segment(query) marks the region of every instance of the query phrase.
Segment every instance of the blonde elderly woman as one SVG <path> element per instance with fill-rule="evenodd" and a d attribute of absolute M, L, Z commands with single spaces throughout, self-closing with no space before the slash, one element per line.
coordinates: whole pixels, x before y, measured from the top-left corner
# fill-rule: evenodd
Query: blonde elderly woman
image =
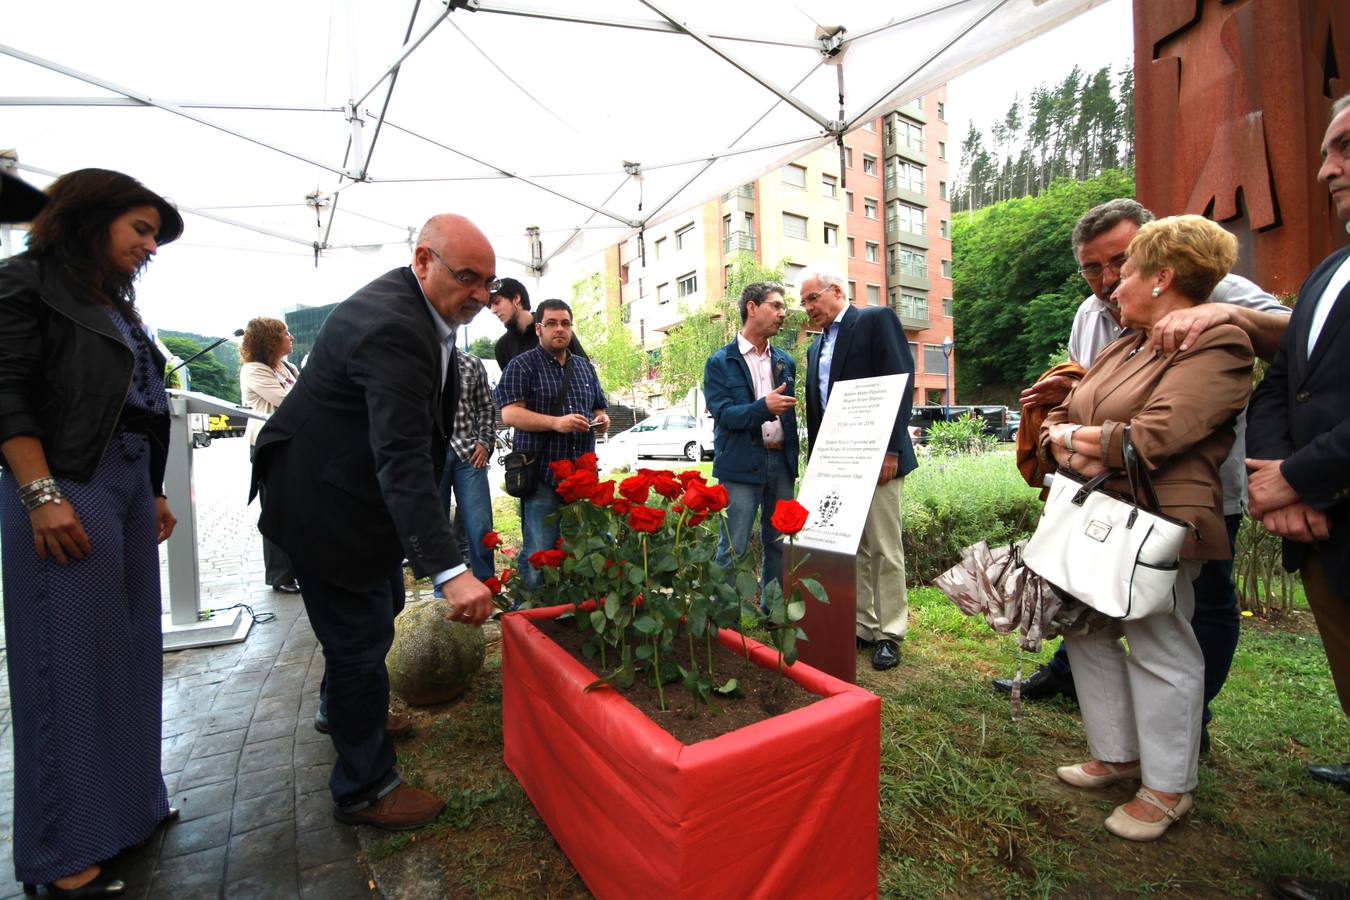
<path fill-rule="evenodd" d="M 247 323 L 240 349 L 241 368 L 239 373 L 242 404 L 255 411 L 269 415 L 274 413 L 294 385 L 300 371 L 286 359 L 293 348 L 294 341 L 283 321 L 269 317 L 257 317 Z M 299 593 L 300 588 L 291 560 L 283 549 L 263 537 L 265 580 L 275 591 L 292 594 Z M 264 421 L 249 419 L 246 432 L 249 442 L 251 460 L 255 441 Z"/>
<path fill-rule="evenodd" d="M 1047 417 L 1040 433 L 1041 453 L 1061 468 L 1088 478 L 1109 469 L 1121 476 L 1107 481 L 1107 488 L 1129 494 L 1121 448 L 1125 428 L 1155 488 L 1161 513 L 1194 525 L 1182 547 L 1174 610 L 1066 639 L 1092 760 L 1058 768 L 1058 777 L 1076 787 L 1099 788 L 1139 778 L 1142 787 L 1131 801 L 1116 808 L 1104 824 L 1115 835 L 1137 841 L 1154 840 L 1192 809 L 1201 731 L 1203 658 L 1190 624 L 1194 602 L 1192 582 L 1203 560 L 1228 558 L 1230 551 L 1223 518 L 1219 467 L 1234 439 L 1234 421 L 1250 395 L 1253 351 L 1246 333 L 1232 325 L 1214 326 L 1169 354 L 1153 349 L 1149 330 L 1166 314 L 1202 303 L 1236 260 L 1236 240 L 1204 217 L 1189 215 L 1159 220 L 1142 226 L 1129 245 L 1128 256 L 1112 300 L 1129 332 L 1103 350 L 1078 386 Z"/>

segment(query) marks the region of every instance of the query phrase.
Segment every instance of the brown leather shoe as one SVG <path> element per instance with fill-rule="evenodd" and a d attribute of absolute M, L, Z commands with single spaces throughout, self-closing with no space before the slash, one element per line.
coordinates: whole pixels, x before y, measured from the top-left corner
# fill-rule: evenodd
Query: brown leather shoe
<path fill-rule="evenodd" d="M 390 831 L 401 831 L 417 829 L 434 821 L 445 808 L 445 803 L 429 792 L 405 784 L 401 784 L 386 795 L 368 806 L 356 811 L 348 811 L 335 807 L 334 816 L 337 821 L 351 825 L 366 825 Z"/>
<path fill-rule="evenodd" d="M 390 738 L 396 740 L 410 736 L 414 727 L 410 717 L 398 714 L 391 710 L 387 714 L 386 731 Z"/>

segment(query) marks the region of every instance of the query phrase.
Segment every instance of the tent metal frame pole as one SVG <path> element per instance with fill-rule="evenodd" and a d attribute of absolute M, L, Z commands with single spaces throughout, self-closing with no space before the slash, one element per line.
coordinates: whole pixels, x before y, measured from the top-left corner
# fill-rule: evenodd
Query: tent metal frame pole
<path fill-rule="evenodd" d="M 185 206 L 177 206 L 178 210 L 183 213 L 187 213 L 228 225 L 237 227 L 270 237 L 301 245 L 307 248 L 312 248 L 313 241 L 286 234 L 236 220 L 208 210 Z"/>
<path fill-rule="evenodd" d="M 828 131 L 834 131 L 834 124 L 825 117 L 767 78 L 736 58 L 713 44 L 710 36 L 694 29 L 681 21 L 652 0 L 640 0 L 643 4 L 667 20 L 676 28 L 734 67 L 744 75 L 771 92 Z"/>
<path fill-rule="evenodd" d="M 336 174 L 345 174 L 342 170 L 305 155 L 196 114 L 181 106 L 164 101 L 157 100 L 148 95 L 130 88 L 126 88 L 98 77 L 0 43 L 0 54 L 8 56 L 76 79 L 127 97 L 143 105 L 154 107 L 231 135 Z"/>
<path fill-rule="evenodd" d="M 361 100 L 351 102 L 347 106 L 345 112 L 350 128 L 350 143 L 344 164 L 349 160 L 353 160 L 358 168 L 355 172 L 348 170 L 348 176 L 359 181 L 363 171 L 364 146 L 363 123 L 359 109 Z M 345 7 L 348 44 L 347 54 L 349 81 L 349 89 L 354 93 L 357 88 L 357 65 L 355 13 L 353 0 L 347 0 Z M 396 73 L 397 66 L 391 71 Z"/>
<path fill-rule="evenodd" d="M 126 97 L 23 97 L 0 97 L 0 106 L 74 106 L 97 107 L 144 107 L 146 103 Z M 294 105 L 254 104 L 235 102 L 215 102 L 170 100 L 166 102 L 183 109 L 215 109 L 253 111 L 311 112 L 322 113 L 343 113 L 346 108 L 342 106 L 321 107 Z"/>
<path fill-rule="evenodd" d="M 383 74 L 363 93 L 351 102 L 352 107 L 358 107 L 387 79 L 397 72 L 403 63 L 440 25 L 453 10 L 456 4 L 452 2 L 447 2 L 445 8 L 419 36 L 416 40 L 410 43 L 406 43 L 397 57 L 385 70 Z"/>
<path fill-rule="evenodd" d="M 475 12 L 492 13 L 575 23 L 672 34 L 685 34 L 681 28 L 664 21 L 585 15 L 567 11 L 515 5 L 483 3 L 472 0 L 467 7 Z M 723 32 L 709 32 L 709 36 L 718 40 L 734 41 L 803 49 L 816 49 L 819 44 L 810 40 L 792 40 Z"/>

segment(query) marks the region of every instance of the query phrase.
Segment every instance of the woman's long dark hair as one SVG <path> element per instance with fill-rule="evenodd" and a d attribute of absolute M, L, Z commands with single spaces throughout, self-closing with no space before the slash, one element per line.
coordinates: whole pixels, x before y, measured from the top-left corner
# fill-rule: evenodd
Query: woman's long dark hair
<path fill-rule="evenodd" d="M 31 225 L 27 242 L 29 256 L 59 265 L 101 299 L 110 303 L 132 321 L 139 324 L 140 319 L 135 307 L 134 279 L 139 272 L 128 275 L 117 269 L 109 260 L 108 245 L 110 224 L 123 213 L 138 206 L 153 206 L 161 216 L 161 229 L 155 240 L 161 245 L 176 239 L 184 229 L 181 216 L 171 204 L 130 176 L 110 170 L 90 168 L 74 171 L 60 177 L 48 187 L 49 202 Z"/>

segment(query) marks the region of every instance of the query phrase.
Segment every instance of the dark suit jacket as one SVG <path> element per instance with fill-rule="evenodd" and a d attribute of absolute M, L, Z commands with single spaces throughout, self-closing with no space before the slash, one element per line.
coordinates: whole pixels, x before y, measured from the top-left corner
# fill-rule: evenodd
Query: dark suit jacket
<path fill-rule="evenodd" d="M 887 307 L 860 308 L 849 306 L 840 325 L 833 352 L 830 373 L 831 386 L 840 381 L 894 374 L 908 374 L 910 378 L 905 390 L 886 451 L 898 455 L 898 476 L 902 477 L 917 467 L 908 428 L 912 404 L 914 365 L 903 330 L 894 311 Z M 819 401 L 819 356 L 823 335 L 815 337 L 808 350 L 807 393 L 808 448 L 813 449 L 824 413 Z"/>
<path fill-rule="evenodd" d="M 1330 539 L 1319 549 L 1332 583 L 1343 583 L 1350 575 L 1350 445 L 1350 286 L 1341 292 L 1322 329 L 1312 357 L 1308 357 L 1309 329 L 1315 306 L 1336 269 L 1350 254 L 1350 246 L 1332 254 L 1311 273 L 1300 289 L 1298 301 L 1274 361 L 1253 396 L 1248 413 L 1247 453 L 1250 458 L 1285 460 L 1280 471 L 1301 499 L 1330 517 Z M 1284 566 L 1291 571 L 1301 566 L 1306 545 L 1288 541 L 1284 542 Z"/>
<path fill-rule="evenodd" d="M 446 450 L 445 422 L 442 418 L 440 343 L 429 309 L 410 268 L 387 272 L 336 307 L 325 322 L 296 386 L 257 437 L 253 484 L 266 486 L 259 529 L 305 568 L 321 570 L 331 581 L 356 589 L 377 584 L 405 557 L 418 575 L 431 575 L 462 562 L 436 489 Z M 452 411 L 458 380 L 453 358 L 449 367 L 449 407 Z"/>
<path fill-rule="evenodd" d="M 715 352 L 705 364 L 704 391 L 708 409 L 714 419 L 715 426 L 713 475 L 720 481 L 763 485 L 765 480 L 761 425 L 776 417 L 768 411 L 764 398 L 756 398 L 750 370 L 740 351 L 737 338 Z M 789 474 L 795 479 L 797 475 L 799 447 L 795 409 L 790 409 L 778 416 L 784 435 L 783 450 Z M 784 385 L 787 397 L 795 394 L 795 364 L 790 355 L 781 349 L 770 345 L 773 386 Z"/>

